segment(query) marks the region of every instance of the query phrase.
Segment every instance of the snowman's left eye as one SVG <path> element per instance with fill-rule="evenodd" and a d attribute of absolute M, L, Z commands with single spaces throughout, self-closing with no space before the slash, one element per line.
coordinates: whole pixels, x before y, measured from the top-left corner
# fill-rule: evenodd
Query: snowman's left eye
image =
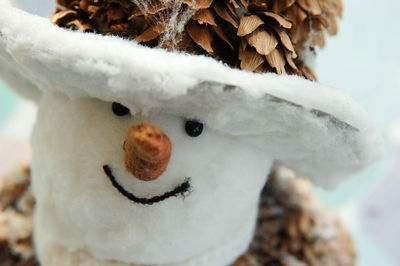
<path fill-rule="evenodd" d="M 130 110 L 126 107 L 116 102 L 113 102 L 112 105 L 112 110 L 115 115 L 120 116 L 124 116 L 130 113 Z"/>
<path fill-rule="evenodd" d="M 187 120 L 185 124 L 185 130 L 187 134 L 191 137 L 197 137 L 201 135 L 203 131 L 204 126 L 203 125 L 201 122 L 194 120 Z"/>

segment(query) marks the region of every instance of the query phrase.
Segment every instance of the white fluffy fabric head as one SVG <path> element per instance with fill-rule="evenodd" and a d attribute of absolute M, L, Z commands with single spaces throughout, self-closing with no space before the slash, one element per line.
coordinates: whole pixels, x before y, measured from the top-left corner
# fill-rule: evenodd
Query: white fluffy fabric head
<path fill-rule="evenodd" d="M 87 251 L 97 258 L 139 264 L 165 264 L 182 262 L 209 253 L 218 253 L 227 245 L 238 244 L 241 250 L 230 250 L 229 256 L 224 255 L 219 265 L 229 264 L 240 252 L 244 252 L 251 237 L 258 207 L 258 198 L 270 170 L 272 159 L 267 152 L 248 144 L 245 140 L 218 132 L 206 126 L 199 137 L 190 137 L 185 132 L 185 117 L 157 113 L 136 113 L 123 117 L 116 116 L 111 109 L 111 103 L 89 98 L 72 100 L 61 94 L 48 93 L 44 96 L 41 102 L 33 137 L 33 189 L 37 202 L 35 217 L 35 232 L 39 255 L 46 263 L 47 251 L 53 245 L 68 248 L 70 252 L 82 250 Z M 130 125 L 141 123 L 144 119 L 157 126 L 170 138 L 172 145 L 172 157 L 164 174 L 154 181 L 140 181 L 125 170 L 123 145 Z M 103 169 L 105 165 L 109 166 L 117 182 L 132 194 L 142 198 L 151 198 L 171 191 L 190 177 L 190 190 L 184 195 L 179 194 L 152 205 L 145 205 L 131 201 L 117 190 Z"/>

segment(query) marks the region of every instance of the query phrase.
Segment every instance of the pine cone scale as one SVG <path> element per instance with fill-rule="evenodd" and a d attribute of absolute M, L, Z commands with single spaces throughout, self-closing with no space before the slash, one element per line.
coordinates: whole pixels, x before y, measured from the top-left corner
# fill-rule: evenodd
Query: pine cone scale
<path fill-rule="evenodd" d="M 217 13 L 219 17 L 220 17 L 231 24 L 233 26 L 236 28 L 238 28 L 239 24 L 239 20 L 238 19 L 231 11 L 226 8 L 223 8 L 220 3 L 219 3 L 216 1 L 214 1 L 212 5 L 213 10 Z"/>
<path fill-rule="evenodd" d="M 279 15 L 272 12 L 264 12 L 263 14 L 267 16 L 268 17 L 270 17 L 277 21 L 281 27 L 288 29 L 291 29 L 292 27 L 292 23 L 289 21 L 285 19 Z"/>
<path fill-rule="evenodd" d="M 213 14 L 209 9 L 202 9 L 194 15 L 192 19 L 195 20 L 196 20 L 201 24 L 205 23 L 212 26 L 217 26 L 214 15 Z"/>
<path fill-rule="evenodd" d="M 147 42 L 151 41 L 155 39 L 161 35 L 163 33 L 165 33 L 166 29 L 165 25 L 161 23 L 159 23 L 149 28 L 135 39 L 138 43 Z"/>
<path fill-rule="evenodd" d="M 250 34 L 255 31 L 258 27 L 264 24 L 264 22 L 260 17 L 255 15 L 250 15 L 252 16 L 244 16 L 241 18 L 237 34 L 240 37 L 242 37 Z"/>
<path fill-rule="evenodd" d="M 288 33 L 284 30 L 281 28 L 277 27 L 273 27 L 273 28 L 278 35 L 283 46 L 287 50 L 291 53 L 292 53 L 292 58 L 296 58 L 297 56 L 296 52 Z"/>
<path fill-rule="evenodd" d="M 278 44 L 278 42 L 274 35 L 269 33 L 269 32 L 262 30 L 257 30 L 247 36 L 247 40 L 250 45 L 251 46 L 255 48 L 259 54 L 265 55 L 265 56 L 269 54 L 275 49 Z"/>
<path fill-rule="evenodd" d="M 189 22 L 186 28 L 189 35 L 192 39 L 197 44 L 203 48 L 204 50 L 210 54 L 214 54 L 214 50 L 211 43 L 212 43 L 213 39 L 212 35 L 208 28 L 206 26 L 200 25 L 194 22 Z"/>

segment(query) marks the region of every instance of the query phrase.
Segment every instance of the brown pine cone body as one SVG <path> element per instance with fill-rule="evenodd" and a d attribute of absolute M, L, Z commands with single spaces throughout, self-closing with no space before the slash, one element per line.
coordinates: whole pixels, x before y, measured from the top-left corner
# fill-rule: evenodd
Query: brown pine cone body
<path fill-rule="evenodd" d="M 316 46 L 324 47 L 325 43 L 324 35 L 325 31 L 332 35 L 337 34 L 337 25 L 336 18 L 342 15 L 342 0 L 172 0 L 168 1 L 164 0 L 141 1 L 131 0 L 57 0 L 60 6 L 52 17 L 52 22 L 62 27 L 85 32 L 94 32 L 106 35 L 116 35 L 124 38 L 131 39 L 150 47 L 161 47 L 171 50 L 183 51 L 194 54 L 203 54 L 211 56 L 232 66 L 244 70 L 256 72 L 272 72 L 280 74 L 296 74 L 311 80 L 317 79 L 311 69 L 304 62 L 309 53 L 313 53 Z"/>
<path fill-rule="evenodd" d="M 271 175 L 262 193 L 256 230 L 254 238 L 247 253 L 238 259 L 233 266 L 261 266 L 265 265 L 278 266 L 321 266 L 354 266 L 356 262 L 356 253 L 351 239 L 335 215 L 325 207 L 314 192 L 311 184 L 308 180 L 296 178 L 293 172 L 287 169 L 280 169 Z"/>
<path fill-rule="evenodd" d="M 0 178 L 0 265 L 5 266 L 39 266 L 34 257 L 32 239 L 32 214 L 34 203 L 34 199 L 29 190 L 30 180 L 30 174 L 29 167 L 24 167 L 16 169 L 8 175 Z"/>

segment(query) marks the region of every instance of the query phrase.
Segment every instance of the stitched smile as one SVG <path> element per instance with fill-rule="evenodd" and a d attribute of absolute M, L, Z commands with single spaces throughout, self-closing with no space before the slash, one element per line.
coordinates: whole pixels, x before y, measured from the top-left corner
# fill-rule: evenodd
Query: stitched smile
<path fill-rule="evenodd" d="M 191 187 L 190 182 L 190 178 L 186 178 L 182 184 L 178 186 L 174 189 L 161 195 L 148 198 L 144 198 L 138 197 L 133 194 L 125 189 L 122 185 L 118 183 L 112 172 L 111 168 L 107 165 L 103 165 L 103 169 L 105 173 L 108 177 L 114 187 L 124 196 L 130 200 L 136 203 L 142 204 L 149 205 L 160 202 L 174 196 L 180 196 L 184 197 L 189 192 Z"/>

